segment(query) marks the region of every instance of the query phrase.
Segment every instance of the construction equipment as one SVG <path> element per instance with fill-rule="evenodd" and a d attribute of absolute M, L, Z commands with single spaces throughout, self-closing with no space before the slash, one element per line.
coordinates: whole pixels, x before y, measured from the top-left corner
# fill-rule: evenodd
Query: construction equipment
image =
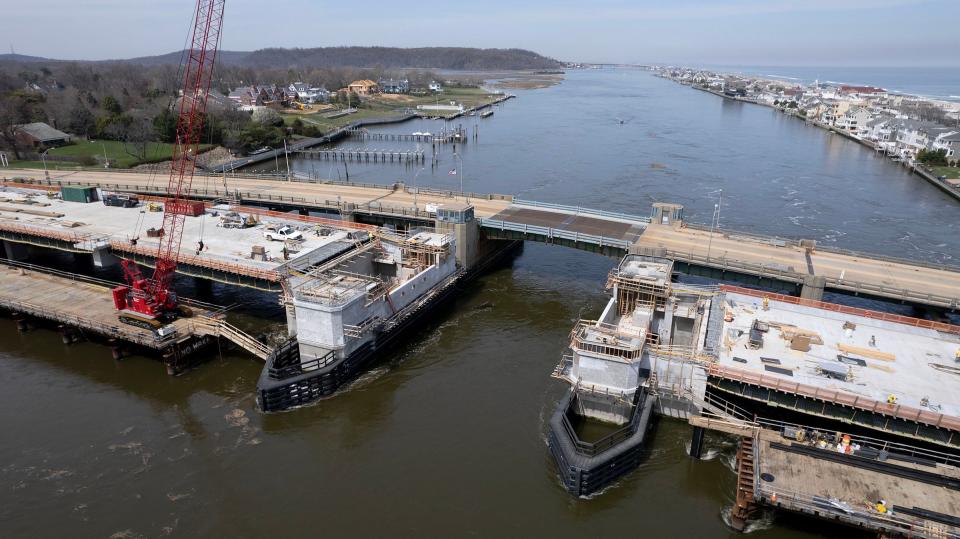
<path fill-rule="evenodd" d="M 143 327 L 157 329 L 177 316 L 191 314 L 188 308 L 180 306 L 172 282 L 178 261 L 185 215 L 196 215 L 197 205 L 185 198 L 191 188 L 195 167 L 194 159 L 203 129 L 203 122 L 220 36 L 225 0 L 196 0 L 190 44 L 183 62 L 184 85 L 181 96 L 169 178 L 166 190 L 168 199 L 164 205 L 163 221 L 153 276 L 149 279 L 145 278 L 134 260 L 123 260 L 122 265 L 127 286 L 117 286 L 113 292 L 114 303 L 120 314 L 120 322 Z"/>
<path fill-rule="evenodd" d="M 162 212 L 163 210 L 163 205 L 157 202 L 150 202 L 147 207 L 149 212 Z"/>

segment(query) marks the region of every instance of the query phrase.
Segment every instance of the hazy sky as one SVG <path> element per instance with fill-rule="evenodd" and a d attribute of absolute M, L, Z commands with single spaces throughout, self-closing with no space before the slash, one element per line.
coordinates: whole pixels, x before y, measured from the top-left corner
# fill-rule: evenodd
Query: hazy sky
<path fill-rule="evenodd" d="M 960 0 L 578 0 L 481 1 L 417 0 L 412 2 L 273 0 L 227 0 L 222 48 L 247 51 L 270 46 L 303 47 L 346 45 L 524 47 L 561 60 L 745 65 L 960 65 Z M 21 3 L 10 0 L 0 14 L 0 34 L 18 53 L 65 59 L 98 59 L 134 57 L 176 51 L 183 46 L 194 0 L 39 0 Z"/>

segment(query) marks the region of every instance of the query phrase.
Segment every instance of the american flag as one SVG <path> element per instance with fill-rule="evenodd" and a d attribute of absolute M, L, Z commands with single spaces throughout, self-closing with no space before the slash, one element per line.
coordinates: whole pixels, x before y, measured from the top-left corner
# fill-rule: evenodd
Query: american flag
<path fill-rule="evenodd" d="M 457 169 L 451 169 L 448 173 L 448 175 L 457 175 Z"/>

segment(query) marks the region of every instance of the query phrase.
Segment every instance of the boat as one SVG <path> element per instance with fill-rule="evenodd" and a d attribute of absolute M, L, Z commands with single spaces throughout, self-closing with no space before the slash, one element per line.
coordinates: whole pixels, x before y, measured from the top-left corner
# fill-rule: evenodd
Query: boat
<path fill-rule="evenodd" d="M 484 110 L 480 115 L 481 118 L 487 118 L 493 115 L 494 114 L 494 110 Z"/>

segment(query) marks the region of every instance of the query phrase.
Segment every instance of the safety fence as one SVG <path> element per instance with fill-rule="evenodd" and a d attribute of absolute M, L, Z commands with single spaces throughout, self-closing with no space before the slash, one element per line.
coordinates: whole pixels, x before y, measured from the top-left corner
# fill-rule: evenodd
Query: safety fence
<path fill-rule="evenodd" d="M 874 399 L 853 394 L 840 390 L 823 388 L 789 381 L 779 377 L 740 370 L 716 364 L 705 364 L 708 376 L 760 387 L 779 392 L 796 395 L 816 400 L 878 414 L 960 432 L 960 418 L 904 405 L 881 402 Z"/>
<path fill-rule="evenodd" d="M 760 298 L 768 298 L 769 300 L 819 309 L 827 311 L 900 324 L 912 327 L 928 329 L 954 334 L 960 334 L 960 326 L 956 325 L 911 317 L 879 311 L 875 311 L 854 307 L 774 293 L 728 285 L 720 285 L 721 291 L 735 293 Z"/>

